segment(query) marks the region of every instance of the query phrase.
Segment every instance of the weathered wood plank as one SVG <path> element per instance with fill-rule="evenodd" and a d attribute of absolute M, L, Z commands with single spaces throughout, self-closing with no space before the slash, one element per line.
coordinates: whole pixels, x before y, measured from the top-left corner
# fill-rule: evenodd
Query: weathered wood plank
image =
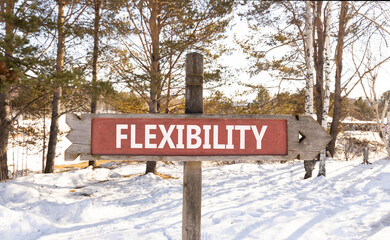
<path fill-rule="evenodd" d="M 92 118 L 90 114 L 84 114 L 80 116 L 73 114 L 66 114 L 66 121 L 67 125 L 71 128 L 71 130 L 66 137 L 72 142 L 72 145 L 65 150 L 65 161 L 71 161 L 77 158 L 80 154 L 89 155 L 91 152 L 91 120 Z"/>
<path fill-rule="evenodd" d="M 183 199 L 182 222 L 182 240 L 201 240 L 201 212 L 202 172 L 202 167 L 200 161 L 193 161 L 191 162 L 185 162 L 183 169 Z"/>
<path fill-rule="evenodd" d="M 183 173 L 183 202 L 182 225 L 182 240 L 201 240 L 201 207 L 202 185 L 202 165 L 201 161 L 195 161 L 193 162 L 184 162 Z M 191 53 L 186 55 L 186 90 L 185 113 L 189 115 L 194 114 L 199 114 L 203 113 L 203 55 L 196 53 Z"/>

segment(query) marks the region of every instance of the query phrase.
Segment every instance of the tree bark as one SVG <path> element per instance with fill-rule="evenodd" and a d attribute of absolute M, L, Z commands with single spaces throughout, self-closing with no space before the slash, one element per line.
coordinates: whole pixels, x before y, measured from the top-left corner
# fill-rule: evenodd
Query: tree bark
<path fill-rule="evenodd" d="M 306 11 L 305 16 L 306 22 L 304 34 L 304 39 L 306 48 L 305 49 L 306 74 L 305 77 L 306 82 L 305 91 L 305 115 L 313 116 L 313 25 L 312 10 L 311 1 L 305 1 Z M 315 166 L 315 160 L 304 160 L 305 175 L 304 179 L 312 177 L 312 172 Z"/>
<path fill-rule="evenodd" d="M 0 93 L 0 128 L 1 126 L 0 135 L 0 181 L 6 181 L 8 178 L 8 168 L 7 157 L 8 143 L 10 127 L 9 116 L 9 109 L 8 98 L 6 93 Z"/>
<path fill-rule="evenodd" d="M 6 54 L 7 64 L 11 63 L 10 62 L 11 57 L 12 58 L 14 50 L 14 39 L 15 41 L 14 35 L 14 31 L 15 27 L 13 23 L 9 22 L 5 22 L 5 56 Z M 7 15 L 11 16 L 14 14 L 15 0 L 6 0 L 6 6 L 5 10 Z"/>
<path fill-rule="evenodd" d="M 389 133 L 390 133 L 388 128 L 390 125 L 389 121 L 387 121 L 387 123 L 388 127 L 385 126 L 385 119 L 387 114 L 387 120 L 389 120 L 390 112 L 388 112 L 389 108 L 389 100 L 385 100 L 384 108 L 383 108 L 381 116 L 380 121 L 377 118 L 377 122 L 380 122 L 380 128 L 379 129 L 382 136 L 382 139 L 385 145 L 388 155 L 389 158 L 390 156 Z M 378 106 L 377 108 L 378 112 L 379 112 Z"/>
<path fill-rule="evenodd" d="M 323 103 L 324 96 L 323 83 L 324 61 L 324 32 L 323 23 L 321 19 L 322 17 L 322 1 L 316 1 L 315 4 L 316 8 L 316 12 L 314 20 L 317 34 L 316 44 L 314 49 L 316 50 L 314 56 L 315 60 L 316 78 L 315 90 L 316 108 L 317 121 L 320 125 L 322 123 Z"/>
<path fill-rule="evenodd" d="M 10 119 L 10 105 L 9 107 L 10 97 L 8 93 L 10 87 L 7 82 L 8 81 L 0 82 L 0 181 L 6 181 L 8 178 L 8 160 L 7 156 L 9 136 L 11 124 Z M 5 57 L 6 67 L 9 67 L 13 55 L 14 49 L 14 30 L 15 26 L 10 22 L 6 22 L 2 19 L 5 23 L 5 53 Z M 13 15 L 15 2 L 14 0 L 5 0 L 6 6 L 2 3 L 2 11 L 7 13 L 9 15 Z"/>
<path fill-rule="evenodd" d="M 94 42 L 93 48 L 92 69 L 92 75 L 91 108 L 91 112 L 92 114 L 96 113 L 99 95 L 97 91 L 97 83 L 98 79 L 97 77 L 98 67 L 99 45 L 99 38 L 100 18 L 101 18 L 100 14 L 101 4 L 102 4 L 101 0 L 95 0 L 94 3 L 94 30 L 93 34 Z M 96 167 L 96 161 L 91 160 L 93 161 L 89 161 L 89 166 Z"/>
<path fill-rule="evenodd" d="M 375 98 L 374 102 L 375 116 L 377 128 L 380 138 L 381 138 L 385 145 L 386 150 L 388 154 L 388 157 L 390 157 L 389 133 L 390 133 L 388 128 L 390 127 L 389 119 L 390 115 L 390 112 L 388 112 L 389 108 L 389 99 L 385 100 L 384 106 L 381 114 L 379 111 L 379 105 Z M 374 89 L 371 91 L 375 93 L 375 89 L 374 91 L 375 85 L 375 81 L 370 88 Z M 387 128 L 385 125 L 385 118 L 387 114 Z"/>
<path fill-rule="evenodd" d="M 334 102 L 333 116 L 333 120 L 331 125 L 330 134 L 332 137 L 332 139 L 328 146 L 328 149 L 332 156 L 334 155 L 335 151 L 335 146 L 338 133 L 339 122 L 341 118 L 342 109 L 341 102 L 342 101 L 341 94 L 341 81 L 343 62 L 342 63 L 343 58 L 343 54 L 344 42 L 346 27 L 348 20 L 347 16 L 349 1 L 341 1 L 341 7 L 339 19 L 339 26 L 337 43 L 336 50 L 335 62 L 336 66 L 335 85 Z"/>
<path fill-rule="evenodd" d="M 44 106 L 43 119 L 43 131 L 42 148 L 42 173 L 44 173 L 45 167 L 45 162 L 46 158 L 45 160 L 46 144 L 46 106 Z"/>
<path fill-rule="evenodd" d="M 150 69 L 151 84 L 150 85 L 150 98 L 149 113 L 154 114 L 159 113 L 159 100 L 161 84 L 160 56 L 160 39 L 161 25 L 159 17 L 161 13 L 161 5 L 159 1 L 149 0 L 150 18 L 149 23 L 152 45 L 150 60 L 151 64 Z M 157 172 L 156 166 L 158 164 L 154 161 L 147 161 L 145 174 L 152 172 L 155 173 Z"/>
<path fill-rule="evenodd" d="M 50 133 L 48 147 L 47 160 L 45 169 L 45 173 L 52 173 L 54 170 L 55 157 L 56 153 L 56 149 L 58 138 L 59 128 L 60 106 L 60 99 L 62 95 L 62 90 L 61 83 L 57 83 L 58 87 L 54 91 L 52 103 L 52 113 L 51 120 Z M 57 55 L 56 70 L 59 74 L 63 72 L 64 59 L 65 51 L 65 36 L 64 21 L 65 17 L 64 13 L 65 7 L 65 1 L 61 0 L 58 3 L 58 17 L 57 21 L 58 27 L 58 36 Z"/>
<path fill-rule="evenodd" d="M 325 41 L 324 51 L 325 55 L 324 54 L 325 62 L 325 69 L 324 74 L 325 72 L 324 91 L 324 96 L 322 114 L 322 119 L 321 123 L 323 128 L 327 131 L 328 117 L 329 108 L 330 100 L 330 74 L 331 70 L 330 61 L 331 54 L 330 39 L 330 28 L 332 8 L 332 3 L 333 2 L 329 1 L 326 6 L 325 21 L 325 26 L 324 31 L 325 37 L 324 41 Z M 326 155 L 326 149 L 324 149 L 320 152 L 319 171 L 318 176 L 326 176 L 326 167 L 325 163 Z"/>
<path fill-rule="evenodd" d="M 159 16 L 161 12 L 160 3 L 154 0 L 150 0 L 149 5 L 151 10 L 151 14 L 149 23 L 151 38 L 151 44 L 152 46 L 150 60 L 151 63 L 150 70 L 151 83 L 150 88 L 150 98 L 151 100 L 149 110 L 150 113 L 158 113 L 158 104 L 159 88 L 161 84 L 160 67 L 160 25 Z"/>
<path fill-rule="evenodd" d="M 98 80 L 97 77 L 98 66 L 99 42 L 99 35 L 100 21 L 101 15 L 100 17 L 101 0 L 95 0 L 94 3 L 94 29 L 93 33 L 94 43 L 93 48 L 92 69 L 92 84 L 91 105 L 91 113 L 96 113 L 98 96 L 96 89 Z"/>
<path fill-rule="evenodd" d="M 306 18 L 305 33 L 304 40 L 306 43 L 305 56 L 306 68 L 305 82 L 306 80 L 305 93 L 305 115 L 313 116 L 313 23 L 311 1 L 305 1 L 306 7 L 306 15 L 305 13 Z"/>
<path fill-rule="evenodd" d="M 386 141 L 385 144 L 389 160 L 390 158 L 390 110 L 388 111 L 387 112 L 387 127 L 386 131 L 387 129 L 386 136 L 387 134 L 387 139 L 384 140 Z"/>

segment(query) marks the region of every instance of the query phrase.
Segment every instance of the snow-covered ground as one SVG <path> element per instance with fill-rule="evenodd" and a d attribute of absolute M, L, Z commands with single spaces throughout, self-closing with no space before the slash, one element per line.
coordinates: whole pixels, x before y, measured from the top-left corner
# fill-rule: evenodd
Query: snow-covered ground
<path fill-rule="evenodd" d="M 303 163 L 299 161 L 284 164 L 272 163 L 259 165 L 246 163 L 220 166 L 204 165 L 203 170 L 202 219 L 202 239 L 230 239 L 234 240 L 249 239 L 370 239 L 389 239 L 390 233 L 390 159 L 370 159 L 372 165 L 362 165 L 361 160 L 347 161 L 328 160 L 327 165 L 327 177 L 314 178 L 303 180 Z M 53 174 L 35 174 L 0 183 L 0 239 L 94 239 L 154 239 L 181 239 L 182 199 L 182 165 L 178 163 L 169 165 L 158 163 L 158 172 L 176 177 L 178 179 L 164 179 L 153 174 L 141 175 L 145 169 L 145 164 L 135 164 L 105 163 L 106 168 L 93 169 L 89 168 Z"/>
<path fill-rule="evenodd" d="M 9 169 L 13 174 L 17 170 L 20 172 L 24 170 L 33 171 L 35 172 L 42 171 L 42 136 L 43 122 L 42 120 L 38 121 L 34 120 L 23 119 L 19 121 L 19 127 L 33 127 L 40 130 L 40 136 L 33 143 L 25 145 L 21 144 L 16 144 L 17 142 L 22 143 L 30 141 L 31 143 L 31 137 L 28 137 L 23 134 L 19 134 L 14 137 L 10 136 L 10 143 L 8 147 L 8 161 Z M 71 142 L 66 138 L 66 136 L 70 129 L 65 122 L 65 114 L 59 118 L 59 127 L 60 131 L 59 140 L 56 150 L 56 155 L 55 164 L 58 165 L 79 163 L 81 161 L 78 160 L 71 162 L 64 161 L 64 153 L 67 147 L 71 146 Z M 50 126 L 50 119 L 46 119 L 46 149 L 48 142 L 48 133 Z M 45 150 L 45 157 L 47 153 L 47 149 Z"/>
<path fill-rule="evenodd" d="M 203 167 L 202 220 L 202 240 L 279 239 L 390 239 L 390 159 L 385 159 L 383 149 L 375 144 L 379 138 L 373 133 L 351 132 L 340 135 L 338 160 L 328 159 L 327 164 L 327 177 L 314 178 L 303 180 L 304 170 L 302 162 L 254 164 L 248 163 L 218 166 L 206 162 Z M 182 203 L 182 177 L 183 167 L 181 163 L 169 164 L 158 163 L 158 172 L 175 177 L 166 180 L 153 174 L 144 175 L 145 163 L 131 164 L 109 162 L 94 170 L 90 168 L 52 174 L 37 174 L 42 168 L 42 156 L 40 144 L 31 145 L 30 149 L 14 144 L 15 140 L 22 141 L 28 139 L 23 135 L 18 135 L 10 144 L 8 160 L 10 170 L 14 173 L 14 169 L 30 169 L 28 176 L 0 183 L 0 240 L 59 239 L 105 239 L 151 240 L 181 239 Z M 357 148 L 340 148 L 348 141 L 369 143 L 371 165 L 362 165 L 362 144 Z M 62 134 L 58 145 L 56 161 L 56 165 L 64 164 L 63 156 L 64 150 L 71 144 Z M 68 130 L 62 117 L 60 127 L 64 133 Z M 348 157 L 353 161 L 339 161 Z M 31 124 L 25 119 L 24 125 Z"/>

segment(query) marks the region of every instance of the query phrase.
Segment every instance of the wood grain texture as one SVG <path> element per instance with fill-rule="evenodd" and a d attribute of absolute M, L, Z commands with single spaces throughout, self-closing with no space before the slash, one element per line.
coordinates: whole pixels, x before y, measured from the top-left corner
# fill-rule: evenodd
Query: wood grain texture
<path fill-rule="evenodd" d="M 197 161 L 189 162 L 184 162 L 183 171 L 183 200 L 182 223 L 182 240 L 201 240 L 201 207 L 202 185 L 202 166 L 201 161 Z M 196 53 L 190 53 L 186 55 L 186 76 L 185 113 L 189 115 L 196 114 L 203 114 L 203 86 L 201 85 L 203 82 L 203 55 Z"/>
<path fill-rule="evenodd" d="M 191 162 L 185 162 L 183 168 L 183 198 L 182 221 L 182 240 L 201 240 L 201 212 L 202 180 L 202 167 L 200 161 L 193 161 Z"/>
<path fill-rule="evenodd" d="M 92 114 L 84 114 L 80 116 L 80 117 L 74 114 L 66 114 L 66 121 L 67 125 L 72 129 L 67 136 L 68 140 L 72 142 L 72 145 L 65 150 L 65 160 L 70 161 L 74 160 L 80 155 L 90 155 L 91 151 L 91 124 Z"/>

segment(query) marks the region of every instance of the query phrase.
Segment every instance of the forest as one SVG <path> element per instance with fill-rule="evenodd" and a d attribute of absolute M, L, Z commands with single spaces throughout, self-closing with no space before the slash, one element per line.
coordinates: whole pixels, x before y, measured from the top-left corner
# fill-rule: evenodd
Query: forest
<path fill-rule="evenodd" d="M 390 4 L 386 1 L 284 1 L 226 0 L 0 0 L 0 223 L 0 238 L 16 240 L 37 239 L 168 239 L 370 239 L 388 239 L 390 232 L 390 85 L 388 80 L 390 76 Z"/>
<path fill-rule="evenodd" d="M 388 149 L 388 134 L 384 126 L 388 106 L 389 90 L 377 94 L 376 83 L 390 57 L 388 48 L 389 26 L 389 5 L 385 2 L 357 1 L 328 2 L 324 1 L 304 2 L 204 0 L 184 1 L 145 0 L 119 1 L 92 0 L 70 1 L 55 1 L 1 0 L 0 65 L 1 89 L 0 94 L 0 170 L 0 179 L 4 182 L 8 177 L 7 148 L 11 137 L 23 133 L 43 138 L 44 173 L 53 173 L 59 132 L 58 119 L 68 112 L 95 113 L 111 111 L 117 113 L 146 113 L 172 114 L 184 112 L 184 59 L 186 53 L 195 51 L 205 55 L 204 87 L 211 92 L 204 99 L 204 114 L 262 114 L 313 115 L 323 127 L 327 128 L 333 139 L 327 147 L 327 152 L 333 157 L 338 132 L 343 131 L 340 122 L 348 116 L 361 120 L 377 122 L 378 130 Z M 24 119 L 50 119 L 48 129 L 18 128 L 18 120 L 22 115 Z M 236 52 L 246 55 L 246 68 L 227 67 L 221 59 Z M 263 81 L 253 81 L 239 77 L 244 73 L 253 76 L 266 73 L 271 77 Z M 348 97 L 358 86 L 363 94 L 357 99 Z M 238 86 L 239 91 L 229 94 L 224 91 L 230 85 Z M 146 172 L 156 172 L 156 163 L 148 162 Z M 246 25 L 245 31 L 234 30 L 237 23 Z M 298 81 L 300 87 L 285 87 Z M 269 87 L 271 81 L 275 86 Z"/>

